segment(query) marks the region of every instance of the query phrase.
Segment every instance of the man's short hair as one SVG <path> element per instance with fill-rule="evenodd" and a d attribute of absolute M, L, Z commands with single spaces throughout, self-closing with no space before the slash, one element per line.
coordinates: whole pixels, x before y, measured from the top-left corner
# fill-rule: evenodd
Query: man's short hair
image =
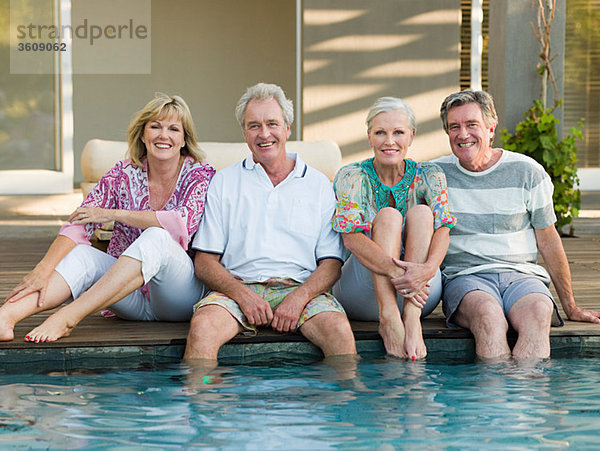
<path fill-rule="evenodd" d="M 282 88 L 275 84 L 263 83 L 259 83 L 248 88 L 238 102 L 235 110 L 236 118 L 243 131 L 244 127 L 244 116 L 248 103 L 252 100 L 263 101 L 267 101 L 271 99 L 275 99 L 282 109 L 285 125 L 289 126 L 293 123 L 294 117 L 293 103 L 286 96 Z"/>
<path fill-rule="evenodd" d="M 401 111 L 407 115 L 409 121 L 409 125 L 412 131 L 416 132 L 416 119 L 413 111 L 406 101 L 400 98 L 392 97 L 382 97 L 377 99 L 369 111 L 366 119 L 367 131 L 370 132 L 372 125 L 372 121 L 374 117 L 381 113 L 392 111 Z"/>
<path fill-rule="evenodd" d="M 482 114 L 486 127 L 490 128 L 496 126 L 498 122 L 498 119 L 492 96 L 488 93 L 484 91 L 476 91 L 469 89 L 454 93 L 446 97 L 441 106 L 440 113 L 441 118 L 445 132 L 448 133 L 448 122 L 447 117 L 450 109 L 471 103 L 478 104 L 482 112 Z"/>

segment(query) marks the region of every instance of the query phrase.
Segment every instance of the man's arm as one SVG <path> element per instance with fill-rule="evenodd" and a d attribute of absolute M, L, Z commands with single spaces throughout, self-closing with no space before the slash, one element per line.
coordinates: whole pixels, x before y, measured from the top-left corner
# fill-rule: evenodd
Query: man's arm
<path fill-rule="evenodd" d="M 195 273 L 197 277 L 212 289 L 224 294 L 235 301 L 240 307 L 250 324 L 258 326 L 262 326 L 270 324 L 273 317 L 273 312 L 268 302 L 263 299 L 234 277 L 221 265 L 220 261 L 221 255 L 197 251 L 194 260 Z"/>
<path fill-rule="evenodd" d="M 274 329 L 280 332 L 291 332 L 295 331 L 297 323 L 306 305 L 315 297 L 330 290 L 333 284 L 340 278 L 342 262 L 334 258 L 327 258 L 320 261 L 316 269 L 308 278 L 304 283 L 291 292 L 275 310 L 271 324 Z"/>
<path fill-rule="evenodd" d="M 564 311 L 570 320 L 596 323 L 600 323 L 600 312 L 583 309 L 576 305 L 571 283 L 571 276 L 568 261 L 559 235 L 554 225 L 541 229 L 535 229 L 535 233 L 537 246 L 545 262 L 545 266 L 549 273 L 558 295 Z"/>

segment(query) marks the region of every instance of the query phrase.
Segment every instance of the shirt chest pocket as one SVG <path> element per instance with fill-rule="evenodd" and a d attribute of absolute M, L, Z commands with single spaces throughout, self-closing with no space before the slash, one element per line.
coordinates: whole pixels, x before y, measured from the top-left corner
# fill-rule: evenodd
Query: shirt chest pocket
<path fill-rule="evenodd" d="M 318 203 L 313 201 L 310 199 L 294 199 L 291 204 L 291 209 L 288 213 L 285 223 L 287 229 L 296 234 L 300 234 L 306 236 L 318 236 L 320 229 L 320 224 L 321 220 L 320 213 L 320 207 Z"/>
<path fill-rule="evenodd" d="M 495 214 L 493 216 L 494 233 L 513 233 L 521 230 L 527 227 L 528 218 L 529 216 L 524 201 L 521 197 L 514 197 L 510 199 L 495 200 L 494 205 Z"/>

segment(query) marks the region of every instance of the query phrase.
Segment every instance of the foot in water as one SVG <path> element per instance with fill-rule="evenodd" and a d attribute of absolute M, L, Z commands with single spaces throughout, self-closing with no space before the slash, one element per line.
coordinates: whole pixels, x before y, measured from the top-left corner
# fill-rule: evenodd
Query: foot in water
<path fill-rule="evenodd" d="M 383 340 L 385 348 L 387 353 L 395 357 L 406 358 L 407 356 L 404 345 L 405 341 L 405 329 L 398 311 L 398 314 L 386 319 L 380 318 L 379 329 L 379 333 Z"/>
<path fill-rule="evenodd" d="M 425 358 L 427 354 L 427 349 L 423 337 L 420 319 L 418 317 L 414 323 L 410 322 L 405 323 L 405 338 L 404 349 L 409 359 L 414 360 L 420 360 Z"/>

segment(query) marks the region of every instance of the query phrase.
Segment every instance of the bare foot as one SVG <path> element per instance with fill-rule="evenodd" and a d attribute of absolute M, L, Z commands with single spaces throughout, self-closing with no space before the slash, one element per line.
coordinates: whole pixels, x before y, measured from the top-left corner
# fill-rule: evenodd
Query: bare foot
<path fill-rule="evenodd" d="M 424 341 L 422 333 L 421 323 L 419 317 L 414 321 L 409 321 L 405 322 L 406 336 L 404 344 L 404 348 L 409 359 L 416 360 L 424 359 L 427 354 L 427 350 Z"/>
<path fill-rule="evenodd" d="M 39 326 L 30 331 L 25 337 L 25 341 L 36 342 L 34 343 L 45 342 L 52 342 L 64 337 L 68 337 L 76 324 L 70 325 L 68 320 L 62 316 L 60 311 L 50 316 Z"/>
<path fill-rule="evenodd" d="M 385 348 L 387 353 L 394 356 L 403 358 L 407 357 L 404 347 L 405 337 L 405 330 L 399 313 L 388 318 L 380 318 L 379 329 L 379 333 L 383 340 Z"/>
<path fill-rule="evenodd" d="M 10 341 L 14 339 L 14 328 L 15 324 L 11 321 L 6 318 L 0 311 L 0 341 Z"/>

